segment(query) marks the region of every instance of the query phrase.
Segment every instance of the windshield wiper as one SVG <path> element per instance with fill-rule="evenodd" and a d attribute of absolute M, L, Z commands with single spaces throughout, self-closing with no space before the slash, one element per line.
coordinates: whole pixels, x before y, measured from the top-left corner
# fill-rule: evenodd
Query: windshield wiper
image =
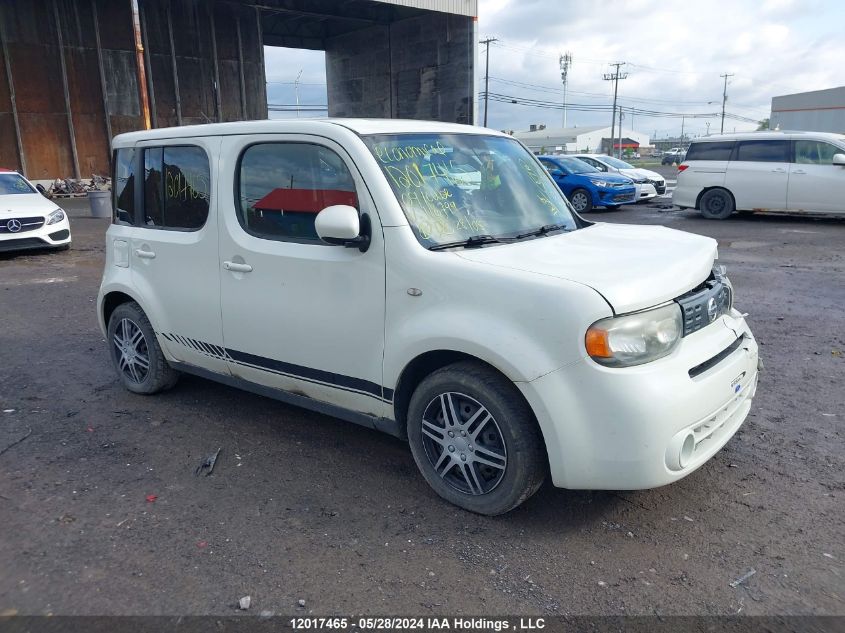
<path fill-rule="evenodd" d="M 521 239 L 527 237 L 547 235 L 553 231 L 562 230 L 567 231 L 571 230 L 566 225 L 560 224 L 547 224 L 549 225 L 544 225 L 535 230 L 517 235 L 515 239 Z"/>
<path fill-rule="evenodd" d="M 507 243 L 514 238 L 500 238 L 487 234 L 475 235 L 463 240 L 432 245 L 427 249 L 432 251 L 458 247 L 473 247 L 493 243 Z"/>

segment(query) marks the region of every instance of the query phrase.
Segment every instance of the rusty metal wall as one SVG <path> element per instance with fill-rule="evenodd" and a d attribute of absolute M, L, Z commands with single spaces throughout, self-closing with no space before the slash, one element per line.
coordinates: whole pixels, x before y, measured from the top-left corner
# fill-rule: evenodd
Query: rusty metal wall
<path fill-rule="evenodd" d="M 0 0 L 0 166 L 21 169 L 33 180 L 109 173 L 109 136 L 143 128 L 130 0 Z M 223 0 L 139 0 L 141 25 L 152 125 L 158 127 L 267 117 L 259 15 L 254 6 Z"/>

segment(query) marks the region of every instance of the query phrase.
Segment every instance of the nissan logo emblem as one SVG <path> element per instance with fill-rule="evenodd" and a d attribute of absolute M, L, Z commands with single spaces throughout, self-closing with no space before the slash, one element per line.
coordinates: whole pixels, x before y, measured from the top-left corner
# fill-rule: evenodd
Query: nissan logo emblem
<path fill-rule="evenodd" d="M 9 232 L 14 233 L 21 231 L 22 226 L 21 222 L 16 219 L 11 219 L 5 224 Z"/>
<path fill-rule="evenodd" d="M 717 303 L 715 297 L 711 297 L 707 304 L 707 310 L 709 322 L 713 322 L 717 316 L 718 312 L 718 308 Z"/>

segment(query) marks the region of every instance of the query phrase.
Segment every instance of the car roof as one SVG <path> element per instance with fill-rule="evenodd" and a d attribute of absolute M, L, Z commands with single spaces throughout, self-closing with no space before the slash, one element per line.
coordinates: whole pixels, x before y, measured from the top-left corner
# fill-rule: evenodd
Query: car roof
<path fill-rule="evenodd" d="M 501 132 L 484 127 L 442 122 L 400 119 L 357 119 L 328 118 L 320 119 L 299 120 L 295 119 L 228 122 L 152 129 L 126 133 L 116 136 L 113 142 L 114 147 L 130 145 L 139 141 L 158 140 L 207 136 L 242 135 L 276 133 L 324 133 L 331 129 L 345 128 L 359 135 L 413 133 L 472 134 L 500 136 L 508 136 Z"/>
<path fill-rule="evenodd" d="M 693 139 L 691 143 L 743 140 L 789 140 L 794 138 L 809 137 L 832 140 L 845 141 L 845 135 L 826 132 L 796 131 L 784 130 L 765 130 L 763 131 L 758 131 L 739 133 L 716 134 L 705 137 Z"/>

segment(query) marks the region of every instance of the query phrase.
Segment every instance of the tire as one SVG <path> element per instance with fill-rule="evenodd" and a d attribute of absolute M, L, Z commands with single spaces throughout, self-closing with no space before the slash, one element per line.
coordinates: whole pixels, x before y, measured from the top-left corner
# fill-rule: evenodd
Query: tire
<path fill-rule="evenodd" d="M 728 218 L 734 212 L 734 202 L 732 196 L 727 190 L 719 188 L 707 190 L 700 199 L 699 208 L 702 216 L 708 219 L 719 220 Z"/>
<path fill-rule="evenodd" d="M 576 212 L 580 214 L 592 211 L 593 207 L 592 198 L 590 192 L 582 188 L 578 188 L 571 193 L 569 200 Z"/>
<path fill-rule="evenodd" d="M 174 387 L 180 374 L 170 366 L 164 356 L 148 318 L 136 302 L 128 302 L 120 305 L 111 313 L 108 326 L 108 341 L 111 358 L 116 371 L 125 388 L 134 393 L 149 395 Z"/>
<path fill-rule="evenodd" d="M 453 364 L 436 371 L 423 380 L 412 395 L 407 416 L 409 442 L 414 459 L 423 476 L 436 493 L 444 499 L 468 511 L 490 516 L 506 513 L 521 504 L 535 493 L 545 479 L 548 463 L 541 434 L 528 405 L 512 382 L 494 370 L 478 362 L 466 361 Z"/>

